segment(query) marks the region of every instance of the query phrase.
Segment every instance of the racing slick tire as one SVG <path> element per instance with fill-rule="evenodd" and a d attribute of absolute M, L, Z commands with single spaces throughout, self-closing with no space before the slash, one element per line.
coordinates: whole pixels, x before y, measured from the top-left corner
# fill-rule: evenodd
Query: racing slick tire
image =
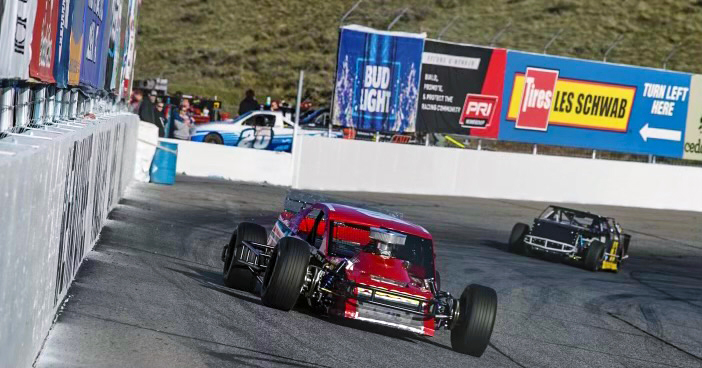
<path fill-rule="evenodd" d="M 513 253 L 529 255 L 529 250 L 524 242 L 524 238 L 529 231 L 529 226 L 523 223 L 518 223 L 514 225 L 514 226 L 510 235 L 508 246 L 508 250 Z"/>
<path fill-rule="evenodd" d="M 310 260 L 310 252 L 309 245 L 304 241 L 300 239 L 291 237 L 284 237 L 278 243 L 269 261 L 264 278 L 262 286 L 261 299 L 263 304 L 267 306 L 285 311 L 288 311 L 294 307 L 300 295 L 301 290 Z"/>
<path fill-rule="evenodd" d="M 222 145 L 224 143 L 221 135 L 217 133 L 209 133 L 204 137 L 203 142 L 205 143 L 209 143 Z"/>
<path fill-rule="evenodd" d="M 242 222 L 237 227 L 233 234 L 229 244 L 225 247 L 223 257 L 224 261 L 223 276 L 224 284 L 229 287 L 245 291 L 254 291 L 256 284 L 256 279 L 253 273 L 246 267 L 236 263 L 234 257 L 241 254 L 243 248 L 242 241 L 248 241 L 265 244 L 267 240 L 266 230 L 258 224 L 246 222 Z"/>
<path fill-rule="evenodd" d="M 605 245 L 601 242 L 597 241 L 593 241 L 589 247 L 586 252 L 584 265 L 586 269 L 594 272 L 599 271 L 602 265 L 603 259 L 604 261 Z"/>
<path fill-rule="evenodd" d="M 455 351 L 477 357 L 480 357 L 488 346 L 493 329 L 496 316 L 497 300 L 497 295 L 494 289 L 480 285 L 472 284 L 465 288 L 459 300 L 459 309 L 458 320 L 451 330 L 451 343 L 452 347 Z"/>

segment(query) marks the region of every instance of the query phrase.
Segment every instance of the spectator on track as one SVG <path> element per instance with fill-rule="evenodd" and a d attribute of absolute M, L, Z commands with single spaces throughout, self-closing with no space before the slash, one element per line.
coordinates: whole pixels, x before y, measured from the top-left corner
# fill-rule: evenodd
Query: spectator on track
<path fill-rule="evenodd" d="M 259 104 L 255 97 L 255 93 L 251 88 L 245 92 L 246 96 L 240 103 L 239 108 L 238 112 L 240 116 L 250 111 L 259 110 Z"/>
<path fill-rule="evenodd" d="M 194 124 L 185 107 L 181 106 L 179 113 L 174 120 L 174 127 L 175 129 L 173 134 L 176 139 L 186 140 L 190 140 L 190 138 L 195 129 Z"/>
<path fill-rule="evenodd" d="M 138 109 L 138 114 L 141 120 L 149 123 L 153 124 L 158 127 L 160 136 L 163 137 L 164 128 L 160 120 L 154 103 L 156 100 L 157 94 L 155 90 L 150 92 L 149 98 L 145 99 L 142 99 Z"/>

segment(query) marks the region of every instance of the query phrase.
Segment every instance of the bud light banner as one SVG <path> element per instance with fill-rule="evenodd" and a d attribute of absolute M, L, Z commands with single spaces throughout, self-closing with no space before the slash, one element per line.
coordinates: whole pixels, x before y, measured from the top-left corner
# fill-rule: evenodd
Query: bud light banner
<path fill-rule="evenodd" d="M 100 84 L 101 65 L 105 33 L 107 14 L 109 7 L 109 0 L 86 0 L 84 9 L 83 26 L 83 42 L 82 51 L 83 55 L 80 68 L 80 85 L 96 88 L 101 87 Z"/>
<path fill-rule="evenodd" d="M 29 69 L 30 76 L 41 81 L 49 83 L 56 83 L 53 74 L 56 34 L 58 15 L 58 1 L 54 0 L 38 0 L 34 28 L 33 32 L 32 53 Z"/>
<path fill-rule="evenodd" d="M 505 49 L 495 49 L 430 40 L 426 40 L 422 61 L 422 70 L 417 122 L 417 130 L 421 132 L 462 134 L 496 139 L 498 135 L 504 76 L 507 53 Z"/>
<path fill-rule="evenodd" d="M 54 57 L 54 78 L 58 88 L 66 88 L 68 81 L 68 74 L 70 51 L 70 45 L 71 25 L 73 20 L 74 6 L 74 0 L 59 0 L 58 17 L 55 52 Z"/>
<path fill-rule="evenodd" d="M 691 74 L 645 68 L 509 51 L 507 61 L 503 99 L 505 103 L 502 111 L 499 139 L 503 140 L 574 147 L 679 158 L 683 156 L 683 146 L 690 99 Z"/>
<path fill-rule="evenodd" d="M 29 68 L 34 25 L 37 3 L 36 1 L 6 0 L 0 2 L 0 79 L 29 79 Z"/>
<path fill-rule="evenodd" d="M 358 26 L 348 26 L 341 28 L 334 100 L 334 124 L 369 131 L 396 132 L 414 132 L 416 116 L 424 35 L 395 32 L 384 32 Z"/>

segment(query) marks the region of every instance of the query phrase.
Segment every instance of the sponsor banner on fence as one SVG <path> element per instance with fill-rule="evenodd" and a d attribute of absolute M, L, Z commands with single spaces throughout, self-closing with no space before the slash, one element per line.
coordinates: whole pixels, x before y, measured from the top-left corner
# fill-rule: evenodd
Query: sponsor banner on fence
<path fill-rule="evenodd" d="M 83 56 L 83 35 L 85 0 L 72 0 L 73 4 L 73 18 L 71 26 L 70 43 L 69 69 L 68 76 L 68 84 L 75 86 L 80 83 L 80 77 L 81 63 Z"/>
<path fill-rule="evenodd" d="M 68 81 L 68 74 L 70 51 L 70 42 L 71 28 L 73 17 L 75 2 L 74 0 L 59 0 L 58 11 L 58 17 L 55 52 L 54 57 L 54 78 L 58 88 L 66 88 Z"/>
<path fill-rule="evenodd" d="M 509 51 L 505 75 L 504 102 L 499 138 L 503 140 L 545 144 L 674 157 L 682 157 L 683 144 L 690 93 L 690 74 L 635 67 Z"/>
<path fill-rule="evenodd" d="M 686 124 L 683 159 L 702 160 L 702 75 L 694 75 L 691 80 L 690 101 Z"/>
<path fill-rule="evenodd" d="M 105 83 L 104 88 L 109 91 L 115 90 L 117 85 L 117 80 L 116 75 L 119 58 L 122 21 L 122 0 L 114 0 L 112 7 L 112 18 L 109 37 L 109 41 L 107 51 L 107 58 L 105 74 Z"/>
<path fill-rule="evenodd" d="M 506 57 L 506 50 L 442 42 L 433 40 L 426 40 L 422 60 L 422 70 L 417 122 L 417 130 L 423 132 L 463 134 L 496 139 L 498 135 Z"/>
<path fill-rule="evenodd" d="M 31 47 L 32 51 L 31 60 L 29 67 L 29 71 L 30 77 L 49 83 L 56 83 L 53 75 L 55 47 L 56 42 L 58 15 L 58 8 L 59 2 L 55 0 L 36 0 L 37 7 Z"/>
<path fill-rule="evenodd" d="M 36 11 L 37 5 L 36 1 L 6 0 L 0 2 L 0 79 L 29 79 L 29 66 L 31 55 L 31 49 Z"/>
<path fill-rule="evenodd" d="M 109 0 L 88 0 L 85 4 L 84 11 L 83 38 L 82 57 L 80 69 L 80 85 L 96 88 L 100 88 L 100 68 L 103 52 L 103 40 L 105 35 L 106 21 L 108 20 Z"/>
<path fill-rule="evenodd" d="M 120 0 L 109 0 L 107 7 L 108 10 L 105 14 L 105 18 L 103 24 L 105 31 L 102 38 L 102 56 L 98 67 L 100 71 L 100 77 L 98 81 L 98 88 L 106 90 L 105 83 L 106 78 L 108 85 L 110 81 L 107 77 L 107 58 L 110 53 L 110 36 L 112 33 L 112 27 L 113 17 L 115 9 L 114 10 L 115 3 Z M 114 50 L 112 50 L 113 56 L 114 54 Z"/>
<path fill-rule="evenodd" d="M 334 102 L 334 124 L 369 131 L 398 132 L 413 132 L 415 127 L 424 35 L 395 32 L 384 32 L 358 26 L 341 27 Z"/>

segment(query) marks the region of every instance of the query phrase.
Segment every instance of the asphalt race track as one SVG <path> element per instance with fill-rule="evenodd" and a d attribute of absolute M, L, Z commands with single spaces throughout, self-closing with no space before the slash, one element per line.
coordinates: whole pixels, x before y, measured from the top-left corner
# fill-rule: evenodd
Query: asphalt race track
<path fill-rule="evenodd" d="M 312 315 L 303 309 L 285 313 L 262 306 L 257 295 L 232 290 L 222 286 L 220 252 L 238 221 L 256 221 L 270 229 L 282 205 L 285 188 L 181 177 L 176 186 L 134 184 L 111 215 L 98 243 L 82 266 L 36 363 L 37 367 L 227 367 L 236 366 L 355 367 L 702 367 L 702 214 L 695 213 L 604 207 L 577 206 L 617 218 L 633 236 L 629 259 L 621 273 L 591 273 L 575 266 L 509 254 L 505 243 L 514 222 L 528 222 L 544 208 L 544 203 L 498 200 L 378 194 L 334 193 L 339 198 L 403 213 L 405 219 L 424 225 L 434 235 L 443 287 L 458 295 L 468 283 L 480 283 L 496 288 L 500 302 L 491 345 L 480 359 L 452 352 L 448 331 L 441 331 L 432 339 L 386 328 Z"/>

